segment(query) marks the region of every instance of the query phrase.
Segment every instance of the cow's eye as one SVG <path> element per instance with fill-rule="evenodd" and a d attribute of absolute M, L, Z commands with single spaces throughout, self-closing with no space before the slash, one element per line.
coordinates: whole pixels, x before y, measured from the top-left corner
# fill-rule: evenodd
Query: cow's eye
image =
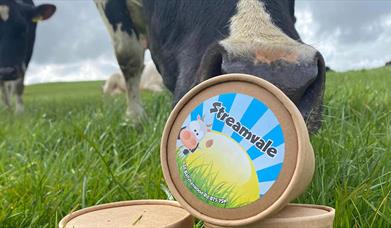
<path fill-rule="evenodd" d="M 197 132 L 196 128 L 195 130 L 194 128 L 194 132 Z"/>
<path fill-rule="evenodd" d="M 196 133 L 197 136 L 200 136 L 198 135 L 200 134 Z"/>

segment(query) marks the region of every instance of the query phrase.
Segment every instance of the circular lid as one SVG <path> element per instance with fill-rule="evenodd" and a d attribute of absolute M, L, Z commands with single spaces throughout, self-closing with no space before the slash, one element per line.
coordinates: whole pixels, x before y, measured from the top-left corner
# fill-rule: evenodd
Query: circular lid
<path fill-rule="evenodd" d="M 290 204 L 287 206 L 275 215 L 268 219 L 276 219 L 274 220 L 283 219 L 306 218 L 313 217 L 317 217 L 331 213 L 334 213 L 334 209 L 329 207 L 323 206 L 314 205 L 294 204 Z"/>
<path fill-rule="evenodd" d="M 328 227 L 332 228 L 335 215 L 335 210 L 331 207 L 315 205 L 294 204 L 290 204 L 275 215 L 270 218 L 261 221 L 253 227 L 262 228 L 262 227 L 287 228 L 300 228 L 304 227 L 313 228 L 323 228 Z"/>
<path fill-rule="evenodd" d="M 246 226 L 248 228 L 256 227 L 257 228 L 267 227 L 282 228 L 299 228 L 306 227 L 311 228 L 332 227 L 335 214 L 335 210 L 331 207 L 315 205 L 297 204 L 290 204 L 276 214 L 268 218 L 257 223 Z M 207 224 L 207 227 L 216 228 L 222 226 L 214 226 L 216 225 Z"/>
<path fill-rule="evenodd" d="M 282 200 L 295 172 L 299 155 L 297 125 L 305 125 L 297 108 L 278 88 L 262 79 L 253 76 L 240 74 L 231 74 L 213 78 L 202 83 L 193 89 L 181 99 L 172 112 L 165 127 L 161 145 L 161 159 L 164 176 L 172 193 L 179 203 L 197 217 L 205 221 L 216 224 L 230 220 L 237 224 L 249 223 L 259 219 L 282 207 Z"/>
<path fill-rule="evenodd" d="M 83 227 L 146 227 L 193 227 L 193 221 L 191 215 L 176 202 L 171 201 L 149 200 L 143 201 L 129 201 L 100 205 L 80 210 L 73 213 L 61 220 L 59 227 L 61 228 L 70 227 L 74 228 Z"/>

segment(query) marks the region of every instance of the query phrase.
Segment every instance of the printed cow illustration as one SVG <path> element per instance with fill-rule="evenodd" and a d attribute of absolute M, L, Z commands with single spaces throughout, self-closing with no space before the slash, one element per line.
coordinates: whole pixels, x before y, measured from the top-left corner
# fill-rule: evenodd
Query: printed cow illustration
<path fill-rule="evenodd" d="M 205 136 L 208 132 L 211 132 L 211 128 L 210 130 L 211 125 L 206 124 L 204 119 L 203 117 L 202 119 L 200 115 L 197 115 L 197 120 L 189 122 L 188 126 L 182 128 L 179 134 L 178 138 L 183 146 L 183 150 L 182 153 L 187 156 L 190 152 L 193 153 L 199 147 L 199 143 Z"/>

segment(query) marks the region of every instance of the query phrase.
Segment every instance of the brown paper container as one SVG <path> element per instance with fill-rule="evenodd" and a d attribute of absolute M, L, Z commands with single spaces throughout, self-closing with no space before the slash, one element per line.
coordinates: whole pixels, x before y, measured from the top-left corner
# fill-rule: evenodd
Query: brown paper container
<path fill-rule="evenodd" d="M 186 211 L 175 201 L 153 200 L 141 200 L 137 201 L 127 201 L 100 205 L 83 209 L 69 214 L 60 221 L 59 226 L 61 228 L 102 227 L 108 228 L 121 227 L 149 228 L 152 227 L 183 228 L 192 228 L 194 223 L 191 215 Z"/>
<path fill-rule="evenodd" d="M 294 104 L 285 94 L 272 84 L 255 76 L 240 74 L 230 74 L 216 77 L 203 82 L 194 88 L 183 97 L 173 110 L 166 124 L 161 143 L 161 159 L 164 177 L 172 194 L 180 204 L 194 216 L 206 222 L 223 226 L 236 226 L 250 224 L 262 220 L 284 208 L 288 203 L 298 197 L 306 188 L 312 179 L 314 171 L 314 155 L 305 123 L 299 111 Z M 220 205 L 216 206 L 217 202 L 227 205 L 230 201 L 219 198 L 216 202 L 216 197 L 195 184 L 196 180 L 192 175 L 188 175 L 187 159 L 182 167 L 178 159 L 184 146 L 178 145 L 179 136 L 184 128 L 185 122 L 199 105 L 224 94 L 238 94 L 256 99 L 268 107 L 275 116 L 279 123 L 283 132 L 285 153 L 281 170 L 274 182 L 267 192 L 256 200 L 236 207 L 224 208 Z M 236 163 L 231 163 L 229 172 L 236 172 Z M 237 105 L 236 110 L 245 109 L 244 102 Z M 223 159 L 229 159 L 229 155 L 222 155 Z M 206 142 L 203 147 L 214 145 Z M 260 177 L 257 170 L 258 181 Z M 223 167 L 219 163 L 217 167 Z M 259 184 L 260 192 L 262 186 Z M 199 143 L 203 143 L 202 138 Z M 213 162 L 211 167 L 215 167 Z M 183 154 L 188 151 L 184 150 Z M 234 197 L 229 200 L 233 201 Z"/>
<path fill-rule="evenodd" d="M 242 228 L 304 228 L 332 228 L 335 215 L 335 210 L 332 208 L 324 206 L 311 205 L 295 204 L 290 204 L 281 211 L 275 215 L 271 217 L 253 224 L 242 226 Z M 210 224 L 205 224 L 204 227 L 207 228 L 222 228 L 221 226 L 217 226 Z"/>

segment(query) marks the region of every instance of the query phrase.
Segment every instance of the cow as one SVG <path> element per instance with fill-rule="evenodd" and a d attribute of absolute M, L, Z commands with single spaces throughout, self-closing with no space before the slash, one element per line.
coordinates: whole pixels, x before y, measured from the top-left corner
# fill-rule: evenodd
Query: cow
<path fill-rule="evenodd" d="M 140 87 L 141 90 L 146 90 L 154 92 L 162 92 L 164 89 L 163 81 L 153 62 L 149 60 L 145 65 L 143 72 L 141 76 Z M 108 78 L 103 86 L 102 90 L 104 95 L 108 95 L 112 96 L 124 93 L 128 92 L 127 91 L 126 83 L 124 77 L 121 73 L 114 73 Z"/>
<path fill-rule="evenodd" d="M 56 12 L 56 6 L 51 4 L 44 4 L 37 6 L 35 6 L 32 0 L 0 0 L 0 88 L 3 101 L 7 108 L 11 108 L 11 103 L 10 99 L 13 92 L 16 96 L 16 112 L 22 112 L 24 108 L 22 96 L 24 89 L 24 77 L 28 66 L 32 56 L 36 33 L 37 22 L 48 19 Z"/>
<path fill-rule="evenodd" d="M 172 0 L 168 1 L 154 0 L 95 0 L 97 6 L 111 35 L 117 59 L 126 79 L 128 88 L 132 88 L 128 96 L 128 112 L 136 121 L 143 112 L 139 99 L 139 93 L 137 89 L 143 67 L 143 44 L 149 47 L 153 60 L 162 76 L 165 85 L 173 94 L 173 101 L 174 105 L 193 87 L 203 81 L 218 75 L 229 73 L 244 73 L 254 75 L 270 82 L 283 91 L 297 106 L 305 119 L 310 132 L 315 132 L 320 128 L 325 79 L 325 65 L 322 55 L 313 47 L 304 43 L 295 28 L 295 0 L 196 0 Z"/>
<path fill-rule="evenodd" d="M 128 105 L 126 113 L 128 118 L 129 119 L 137 123 L 144 115 L 144 111 L 141 105 L 140 98 L 140 89 L 139 87 L 144 66 L 144 53 L 147 46 L 144 41 L 146 36 L 145 25 L 143 21 L 138 20 L 144 17 L 142 13 L 143 9 L 142 4 L 136 0 L 94 0 L 112 39 L 114 49 L 118 63 L 123 74 L 124 75 L 127 87 L 127 99 Z M 130 18 L 132 14 L 134 18 Z"/>
<path fill-rule="evenodd" d="M 108 95 L 113 96 L 124 93 L 127 91 L 126 84 L 123 75 L 119 73 L 114 73 L 108 78 L 102 88 L 103 92 L 104 95 Z"/>
<path fill-rule="evenodd" d="M 186 126 L 181 129 L 178 136 L 178 139 L 183 149 L 183 155 L 187 155 L 191 152 L 193 153 L 199 147 L 199 143 L 204 137 L 207 133 L 212 131 L 210 129 L 211 125 L 206 124 L 204 119 L 203 117 L 202 119 L 200 115 L 198 115 L 196 120 L 192 121 Z"/>
<path fill-rule="evenodd" d="M 149 61 L 145 63 L 145 66 L 143 72 L 141 76 L 140 89 L 144 90 L 148 90 L 154 92 L 161 92 L 164 90 L 164 86 L 162 78 L 160 74 L 157 70 L 155 65 L 153 61 Z"/>

